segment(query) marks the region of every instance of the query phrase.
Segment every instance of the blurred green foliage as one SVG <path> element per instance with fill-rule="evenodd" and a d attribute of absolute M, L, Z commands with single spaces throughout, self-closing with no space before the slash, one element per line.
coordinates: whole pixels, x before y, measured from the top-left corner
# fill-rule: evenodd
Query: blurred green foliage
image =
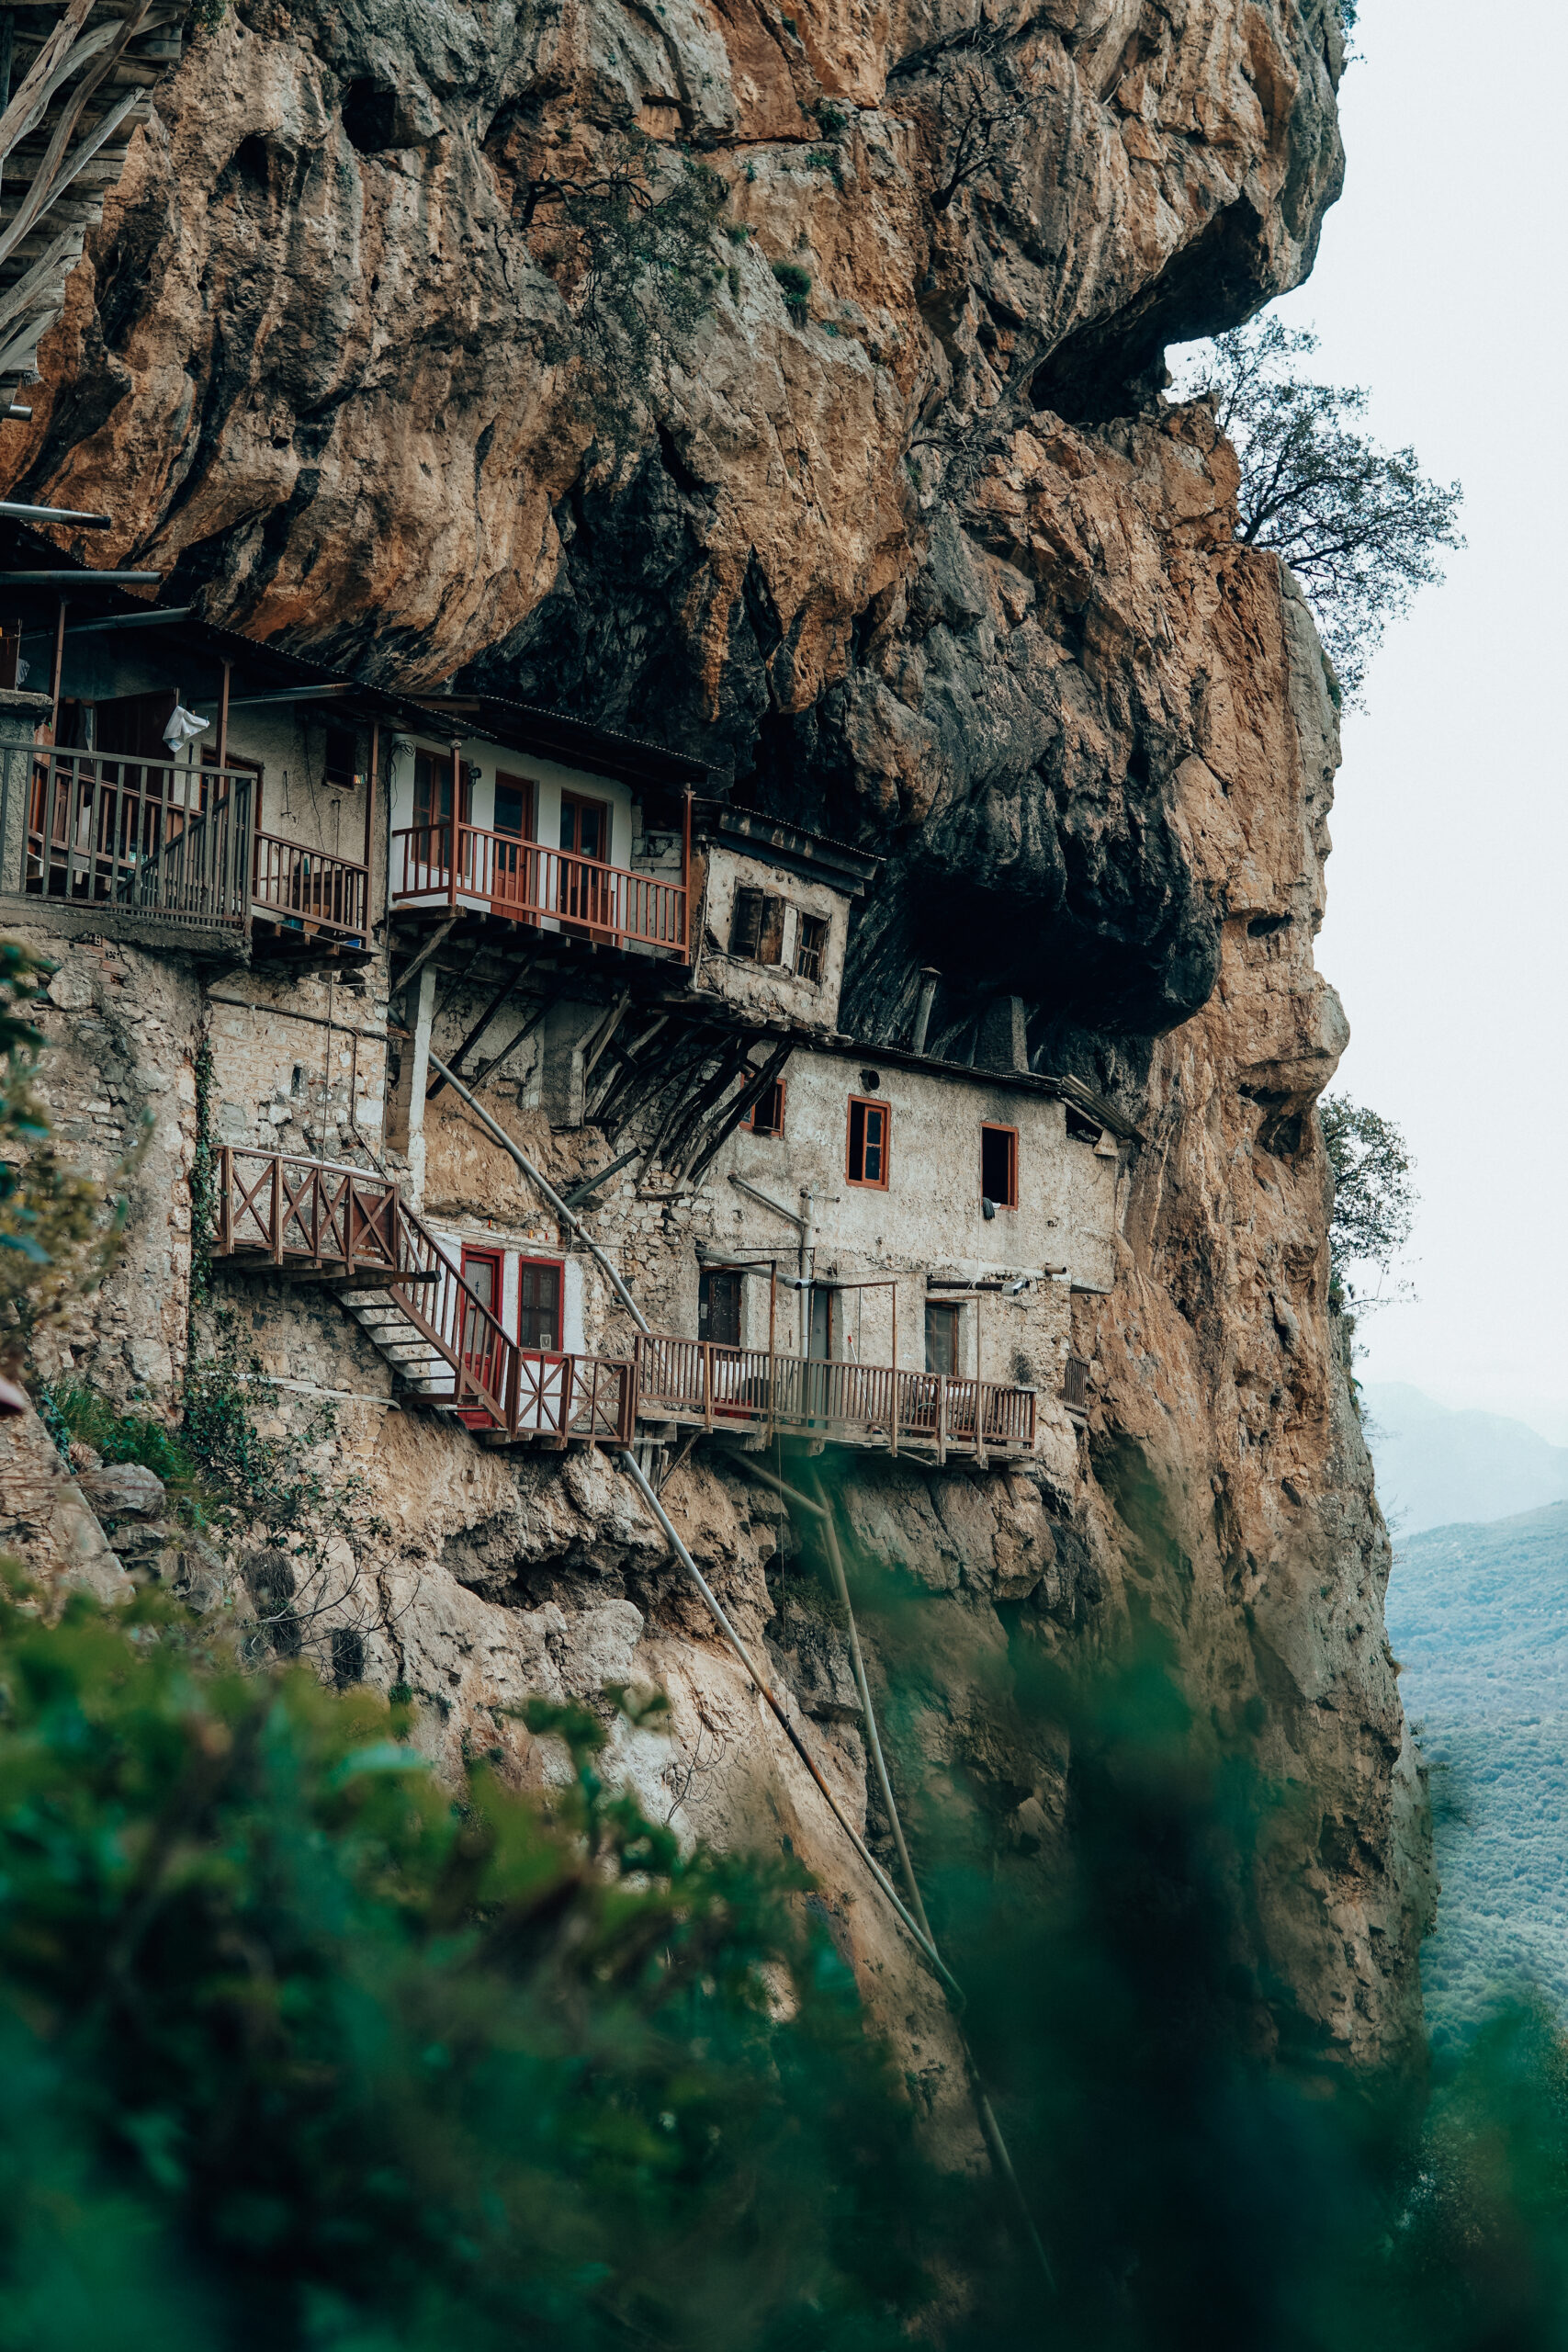
<path fill-rule="evenodd" d="M 149 1600 L 111 1620 L 73 1600 L 57 1628 L 6 1600 L 0 1627 L 0 2346 L 194 2344 L 666 2346 L 893 2346 L 925 2287 L 910 2250 L 930 2196 L 894 2079 L 863 2030 L 850 1973 L 800 1913 L 798 1869 L 700 1852 L 689 1858 L 595 1776 L 592 1714 L 540 1711 L 535 1727 L 567 1738 L 577 1770 L 547 1815 L 479 1770 L 455 1805 L 406 1740 L 407 1714 L 364 1692 L 338 1698 L 299 1670 L 247 1678 L 204 1665 L 172 1614 Z"/>

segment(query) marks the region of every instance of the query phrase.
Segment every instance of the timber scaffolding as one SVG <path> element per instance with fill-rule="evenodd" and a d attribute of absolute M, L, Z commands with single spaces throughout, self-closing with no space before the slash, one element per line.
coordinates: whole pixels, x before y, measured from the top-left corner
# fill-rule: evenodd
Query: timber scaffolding
<path fill-rule="evenodd" d="M 517 1342 L 463 1278 L 459 1265 L 388 1179 L 362 1170 L 258 1149 L 225 1146 L 219 1154 L 216 1255 L 239 1270 L 318 1279 L 331 1284 L 392 1366 L 401 1389 L 434 1411 L 460 1420 L 480 1442 L 495 1446 L 634 1443 L 641 1422 L 648 1436 L 672 1427 L 718 1431 L 765 1444 L 775 1435 L 933 1459 L 1019 1457 L 1036 1449 L 1038 1396 L 1033 1388 L 841 1361 L 831 1362 L 638 1331 L 626 1356 L 529 1349 Z"/>
<path fill-rule="evenodd" d="M 60 315 L 67 277 L 83 252 L 86 231 L 101 220 L 105 196 L 121 177 L 130 138 L 148 119 L 152 85 L 180 59 L 187 0 L 69 0 L 69 6 L 34 0 L 0 11 L 0 388 L 35 371 L 39 341 Z M 0 390 L 0 415 L 9 403 Z"/>

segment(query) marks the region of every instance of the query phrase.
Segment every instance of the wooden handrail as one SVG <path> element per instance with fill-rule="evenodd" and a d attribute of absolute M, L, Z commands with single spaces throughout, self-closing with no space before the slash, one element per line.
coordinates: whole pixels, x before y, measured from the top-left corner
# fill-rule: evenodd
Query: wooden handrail
<path fill-rule="evenodd" d="M 638 1412 L 655 1419 L 684 1415 L 708 1430 L 750 1426 L 903 1444 L 911 1439 L 933 1446 L 940 1463 L 956 1449 L 977 1459 L 1035 1449 L 1038 1403 L 1033 1388 L 844 1361 L 823 1361 L 660 1334 L 638 1333 L 626 1358 L 525 1349 L 508 1334 L 421 1218 L 401 1201 L 391 1180 L 344 1166 L 239 1146 L 221 1148 L 215 1253 L 282 1267 L 292 1258 L 319 1270 L 379 1276 L 402 1318 L 451 1375 L 451 1388 L 428 1391 L 508 1439 L 529 1435 L 630 1444 Z"/>
<path fill-rule="evenodd" d="M 549 848 L 515 835 L 465 824 L 456 826 L 448 820 L 399 830 L 391 836 L 392 904 L 444 903 L 452 910 L 463 899 L 480 899 L 492 912 L 532 923 L 547 918 L 566 930 L 626 944 L 652 946 L 685 960 L 689 952 L 687 870 L 679 883 Z"/>
<path fill-rule="evenodd" d="M 185 928 L 243 932 L 247 924 L 254 778 L 252 771 L 115 753 L 39 748 L 30 756 L 22 891 L 79 903 L 122 909 Z"/>
<path fill-rule="evenodd" d="M 253 839 L 252 899 L 254 911 L 288 923 L 362 940 L 367 936 L 368 869 L 357 862 L 340 859 L 268 832 L 257 832 Z"/>
<path fill-rule="evenodd" d="M 214 1254 L 244 1257 L 282 1267 L 291 1259 L 350 1275 L 378 1275 L 402 1319 L 451 1375 L 450 1400 L 458 1413 L 511 1439 L 531 1434 L 624 1444 L 633 1442 L 636 1401 L 631 1361 L 528 1350 L 512 1339 L 420 1217 L 402 1202 L 390 1180 L 333 1163 L 240 1147 L 222 1147 L 220 1155 L 220 1201 Z M 426 1391 L 446 1402 L 448 1392 L 438 1387 Z"/>

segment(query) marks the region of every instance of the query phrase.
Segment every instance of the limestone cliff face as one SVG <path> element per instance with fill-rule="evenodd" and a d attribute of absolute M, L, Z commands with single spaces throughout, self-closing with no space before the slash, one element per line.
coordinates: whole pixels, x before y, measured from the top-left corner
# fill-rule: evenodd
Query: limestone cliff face
<path fill-rule="evenodd" d="M 905 1568 L 928 1596 L 937 1669 L 900 1752 L 916 1822 L 924 1783 L 971 1776 L 999 1852 L 1048 1850 L 1063 1813 L 1063 1762 L 996 1712 L 1011 1640 L 1069 1650 L 1150 1612 L 1173 1629 L 1192 1698 L 1310 1796 L 1307 1830 L 1259 1866 L 1242 1934 L 1260 1988 L 1357 2060 L 1398 2049 L 1416 2012 L 1415 1950 L 1426 1907 L 1416 1791 L 1381 1615 L 1389 1552 L 1327 1304 L 1326 1169 L 1313 1109 L 1346 1037 L 1338 1002 L 1313 969 L 1337 731 L 1312 618 L 1274 560 L 1232 542 L 1235 464 L 1206 410 L 1160 400 L 1164 344 L 1229 326 L 1304 275 L 1340 177 L 1334 0 L 1045 0 L 1016 18 L 847 0 L 679 0 L 645 7 L 236 0 L 174 76 L 71 293 L 14 475 L 28 494 L 115 511 L 92 557 L 167 564 L 169 597 L 386 677 L 463 678 L 632 728 L 733 764 L 739 796 L 876 847 L 888 862 L 852 944 L 843 1023 L 870 1040 L 908 1034 L 923 964 L 942 972 L 931 1043 L 967 1059 L 998 995 L 1023 999 L 1033 1066 L 1090 1079 L 1139 1125 L 1114 1293 L 1076 1303 L 1092 1401 L 1076 1465 L 1008 1481 L 852 1465 L 842 1491 L 860 1555 Z M 382 1570 L 415 1594 L 389 1671 L 445 1691 L 452 1744 L 538 1681 L 587 1688 L 636 1664 L 666 1681 L 692 1774 L 683 1818 L 716 1836 L 789 1832 L 830 1883 L 869 1983 L 897 1950 L 780 1755 L 761 1763 L 755 1708 L 607 1472 L 467 1460 L 408 1418 L 369 1412 L 350 1437 L 405 1519 Z M 859 1739 L 832 1696 L 841 1664 L 784 1595 L 788 1536 L 757 1490 L 694 1459 L 669 1490 L 716 1582 L 813 1691 L 851 1802 L 864 1795 Z M 625 278 L 626 173 L 687 223 L 644 281 Z M 910 2045 L 935 2047 L 921 1990 L 900 2014 Z"/>

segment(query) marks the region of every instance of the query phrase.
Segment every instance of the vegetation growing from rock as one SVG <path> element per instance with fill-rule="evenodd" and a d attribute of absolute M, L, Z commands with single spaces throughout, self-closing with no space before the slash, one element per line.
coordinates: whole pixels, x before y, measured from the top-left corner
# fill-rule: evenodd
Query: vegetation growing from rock
<path fill-rule="evenodd" d="M 47 1325 L 60 1320 L 99 1283 L 116 1255 L 129 1210 L 129 1197 L 116 1189 L 110 1194 L 67 1166 L 49 1141 L 49 1120 L 33 1090 L 44 1040 L 28 1015 L 46 986 L 52 967 L 17 940 L 0 940 L 0 1368 L 29 1366 L 36 1335 Z M 138 1156 L 132 1149 L 117 1170 L 116 1186 L 130 1180 Z"/>
<path fill-rule="evenodd" d="M 1359 428 L 1370 400 L 1364 389 L 1315 384 L 1301 371 L 1319 345 L 1316 335 L 1269 317 L 1219 336 L 1190 372 L 1194 388 L 1205 382 L 1215 396 L 1217 423 L 1234 444 L 1242 468 L 1236 537 L 1246 544 L 1273 548 L 1303 582 L 1342 688 L 1357 696 L 1388 624 L 1404 615 L 1417 588 L 1442 580 L 1436 550 L 1465 546 L 1456 524 L 1463 492 L 1457 481 L 1443 486 L 1424 476 L 1413 447 L 1387 451 Z"/>
<path fill-rule="evenodd" d="M 1413 1161 L 1404 1135 L 1391 1120 L 1344 1095 L 1327 1095 L 1318 1108 L 1334 1179 L 1335 1197 L 1329 1234 L 1332 1272 L 1342 1291 L 1361 1305 L 1376 1303 L 1376 1292 L 1369 1296 L 1360 1270 L 1370 1270 L 1381 1284 L 1411 1236 L 1419 1198 L 1413 1182 Z"/>

